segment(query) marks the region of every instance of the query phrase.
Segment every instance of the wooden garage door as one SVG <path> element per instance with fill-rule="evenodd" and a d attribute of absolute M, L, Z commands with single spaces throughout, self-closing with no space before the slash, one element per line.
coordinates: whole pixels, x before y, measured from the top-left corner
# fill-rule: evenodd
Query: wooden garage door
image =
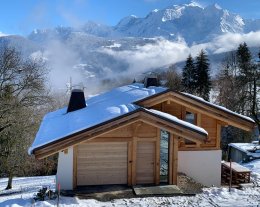
<path fill-rule="evenodd" d="M 137 154 L 136 179 L 136 183 L 139 184 L 154 183 L 155 179 L 155 142 L 143 142 L 139 141 L 141 142 L 137 142 Z"/>
<path fill-rule="evenodd" d="M 78 146 L 77 167 L 77 186 L 84 185 L 93 185 L 116 184 L 127 184 L 127 142 L 98 142 L 96 143 L 83 143 Z"/>

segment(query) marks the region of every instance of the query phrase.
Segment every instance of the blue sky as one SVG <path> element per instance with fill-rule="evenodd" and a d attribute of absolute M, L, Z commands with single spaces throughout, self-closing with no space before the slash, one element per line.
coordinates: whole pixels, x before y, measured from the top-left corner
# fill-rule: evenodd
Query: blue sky
<path fill-rule="evenodd" d="M 190 2 L 185 0 L 2 0 L 0 10 L 0 32 L 8 34 L 18 34 L 27 35 L 35 28 L 48 28 L 60 25 L 67 26 L 74 26 L 82 24 L 87 21 L 90 20 L 110 25 L 114 25 L 123 17 L 133 14 L 140 17 L 144 17 L 148 12 L 154 9 L 161 9 L 174 4 L 178 4 Z M 239 14 L 245 18 L 251 18 L 260 19 L 260 0 L 200 0 L 195 1 L 203 6 L 215 3 L 219 4 L 223 8 Z"/>

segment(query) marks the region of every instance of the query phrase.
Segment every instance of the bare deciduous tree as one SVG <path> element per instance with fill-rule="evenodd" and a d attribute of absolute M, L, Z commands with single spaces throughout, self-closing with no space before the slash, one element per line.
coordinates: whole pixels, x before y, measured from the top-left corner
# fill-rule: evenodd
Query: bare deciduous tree
<path fill-rule="evenodd" d="M 165 73 L 161 74 L 161 79 L 163 79 L 165 80 L 165 84 L 164 85 L 169 88 L 173 90 L 180 91 L 181 91 L 182 86 L 181 81 L 182 83 L 182 78 L 181 74 L 178 73 L 175 65 L 171 65 L 167 71 Z"/>
<path fill-rule="evenodd" d="M 28 132 L 35 122 L 34 117 L 35 109 L 39 109 L 49 98 L 46 94 L 45 85 L 47 71 L 43 62 L 39 60 L 35 60 L 28 58 L 23 58 L 21 54 L 14 49 L 6 46 L 0 48 L 0 124 L 0 150 L 1 168 L 5 170 L 6 174 L 9 178 L 7 189 L 12 188 L 12 178 L 16 170 L 23 165 L 22 160 L 19 160 L 24 151 L 19 150 L 27 150 L 25 146 L 28 141 L 26 139 Z"/>

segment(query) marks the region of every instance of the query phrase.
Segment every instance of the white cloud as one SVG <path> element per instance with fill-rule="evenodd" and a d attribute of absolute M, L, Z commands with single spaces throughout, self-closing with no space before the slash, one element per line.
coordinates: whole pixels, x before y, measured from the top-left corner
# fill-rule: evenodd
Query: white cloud
<path fill-rule="evenodd" d="M 2 33 L 0 30 L 0 37 L 6 36 L 10 35 L 8 34 Z"/>
<path fill-rule="evenodd" d="M 107 61 L 107 65 L 103 65 L 103 71 L 106 78 L 116 78 L 120 81 L 121 77 L 132 77 L 140 75 L 145 72 L 162 67 L 166 67 L 171 64 L 174 64 L 181 61 L 185 61 L 188 55 L 190 54 L 194 57 L 203 49 L 207 51 L 210 54 L 216 54 L 236 49 L 240 43 L 246 42 L 250 47 L 253 46 L 257 47 L 260 46 L 260 31 L 256 32 L 252 32 L 247 34 L 233 34 L 229 33 L 217 37 L 210 42 L 190 46 L 181 38 L 174 42 L 168 40 L 163 38 L 153 38 L 153 43 L 142 45 L 137 45 L 130 49 L 122 49 L 125 47 L 101 47 L 98 51 L 110 55 L 119 62 L 126 62 L 129 68 L 122 68 L 122 72 L 115 75 L 115 71 Z M 96 78 L 90 79 L 86 79 L 86 76 L 83 76 L 82 71 L 74 70 L 75 66 L 83 62 L 76 48 L 56 40 L 48 43 L 47 47 L 48 49 L 41 55 L 46 58 L 47 58 L 51 68 L 50 77 L 50 81 L 53 88 L 59 89 L 65 89 L 67 83 L 70 77 L 72 76 L 73 84 L 88 83 L 88 91 L 95 90 L 99 82 Z M 40 56 L 40 53 L 36 53 L 31 57 L 36 57 Z M 115 39 L 114 45 L 118 46 Z"/>
<path fill-rule="evenodd" d="M 147 70 L 160 67 L 166 65 L 183 60 L 184 60 L 189 53 L 189 49 L 185 42 L 181 41 L 182 42 L 172 42 L 162 38 L 158 38 L 154 44 L 148 44 L 141 46 L 136 46 L 133 50 L 115 51 L 111 49 L 107 48 L 102 49 L 103 52 L 113 56 L 118 59 L 125 61 L 130 65 L 127 72 L 136 73 L 141 73 Z"/>
<path fill-rule="evenodd" d="M 115 58 L 127 62 L 129 66 L 126 72 L 127 73 L 139 74 L 143 72 L 148 71 L 154 68 L 157 68 L 182 61 L 184 61 L 190 53 L 195 57 L 202 49 L 206 51 L 210 54 L 216 54 L 230 51 L 236 49 L 240 43 L 246 42 L 249 47 L 260 47 L 260 31 L 257 32 L 252 32 L 245 34 L 235 34 L 229 33 L 221 35 L 217 37 L 210 42 L 188 46 L 185 41 L 181 39 L 176 42 L 172 42 L 163 38 L 157 38 L 155 43 L 146 44 L 141 46 L 139 45 L 132 49 L 120 51 L 116 51 L 110 48 L 103 48 L 102 52 L 113 56 Z"/>
<path fill-rule="evenodd" d="M 50 74 L 50 79 L 51 87 L 54 89 L 60 89 L 64 90 L 66 88 L 66 84 L 72 77 L 73 84 L 79 84 L 83 82 L 84 82 L 84 77 L 80 71 L 73 69 L 76 64 L 80 63 L 80 59 L 76 50 L 74 50 L 61 42 L 57 40 L 53 40 L 53 41 L 48 42 L 47 48 L 49 48 L 44 52 L 43 57 L 48 60 L 48 63 L 51 69 Z"/>
<path fill-rule="evenodd" d="M 220 37 L 215 38 L 212 44 L 212 48 L 214 51 L 214 53 L 220 53 L 230 51 L 236 49 L 240 43 L 246 42 L 249 47 L 256 47 L 260 46 L 260 31 L 256 31 L 258 32 L 252 32 L 245 34 L 235 34 L 229 33 L 224 35 L 218 36 Z"/>

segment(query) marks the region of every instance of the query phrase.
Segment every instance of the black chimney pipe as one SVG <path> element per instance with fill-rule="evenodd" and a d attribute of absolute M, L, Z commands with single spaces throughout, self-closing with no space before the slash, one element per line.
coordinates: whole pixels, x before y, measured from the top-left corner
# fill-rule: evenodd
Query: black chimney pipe
<path fill-rule="evenodd" d="M 159 85 L 157 77 L 146 77 L 144 83 L 144 87 L 149 88 L 147 87 L 153 86 L 157 86 L 155 87 L 159 86 Z"/>
<path fill-rule="evenodd" d="M 67 110 L 67 113 L 75 111 L 86 107 L 86 103 L 84 95 L 84 92 L 82 90 L 78 89 L 73 89 L 71 93 L 71 95 L 69 103 Z"/>

